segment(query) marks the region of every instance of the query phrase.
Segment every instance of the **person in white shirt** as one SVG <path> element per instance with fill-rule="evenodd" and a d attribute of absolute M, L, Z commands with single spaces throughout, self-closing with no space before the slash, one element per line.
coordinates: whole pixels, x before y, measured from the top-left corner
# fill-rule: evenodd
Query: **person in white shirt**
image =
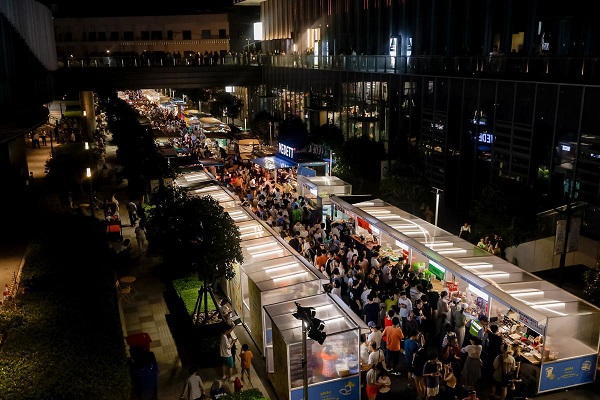
<path fill-rule="evenodd" d="M 370 332 L 367 338 L 367 339 L 369 343 L 373 343 L 376 345 L 376 349 L 379 349 L 381 344 L 382 336 L 382 332 L 381 332 L 373 321 L 369 321 L 368 325 L 370 329 Z"/>
<path fill-rule="evenodd" d="M 411 312 L 413 308 L 411 300 L 407 297 L 406 292 L 401 292 L 400 297 L 398 300 L 399 313 L 402 323 L 402 330 L 407 332 L 407 324 L 408 320 L 407 319 Z"/>
<path fill-rule="evenodd" d="M 184 385 L 183 390 L 180 396 L 181 399 L 190 400 L 197 400 L 201 399 L 205 392 L 205 389 L 201 378 L 197 374 L 197 366 L 190 366 L 188 370 L 190 375 L 187 379 Z"/>

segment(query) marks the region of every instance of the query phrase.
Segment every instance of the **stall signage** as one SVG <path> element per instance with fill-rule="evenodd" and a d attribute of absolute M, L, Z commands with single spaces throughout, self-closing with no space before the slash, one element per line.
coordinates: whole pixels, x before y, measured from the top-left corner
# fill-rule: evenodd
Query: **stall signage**
<path fill-rule="evenodd" d="M 282 155 L 290 158 L 293 159 L 294 155 L 294 151 L 295 149 L 293 147 L 286 145 L 282 143 L 279 143 L 279 153 L 282 154 Z"/>
<path fill-rule="evenodd" d="M 150 181 L 150 189 L 151 193 L 155 193 L 158 192 L 160 185 L 160 181 L 157 179 L 153 179 L 151 180 Z"/>
<path fill-rule="evenodd" d="M 542 328 L 538 325 L 537 321 L 519 312 L 519 322 L 528 327 L 541 334 L 542 333 Z"/>
<path fill-rule="evenodd" d="M 438 264 L 433 261 L 429 260 L 429 263 L 428 270 L 441 281 L 444 281 L 445 277 L 445 269 Z"/>
<path fill-rule="evenodd" d="M 458 291 L 458 283 L 449 281 L 450 282 L 446 282 L 446 287 L 449 293 L 450 293 Z"/>
<path fill-rule="evenodd" d="M 321 384 L 313 384 L 308 387 L 308 398 L 311 400 L 359 400 L 360 390 L 359 376 L 355 375 L 344 379 L 340 379 L 332 381 L 328 381 Z M 290 400 L 303 400 L 304 396 L 303 386 L 292 390 Z"/>
<path fill-rule="evenodd" d="M 565 360 L 543 365 L 541 373 L 540 392 L 552 390 L 594 382 L 597 362 L 597 353 L 579 358 Z"/>

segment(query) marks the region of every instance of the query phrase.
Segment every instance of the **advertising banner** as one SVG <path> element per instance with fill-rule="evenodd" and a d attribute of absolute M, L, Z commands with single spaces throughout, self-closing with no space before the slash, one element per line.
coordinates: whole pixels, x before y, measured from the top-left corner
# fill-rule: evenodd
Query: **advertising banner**
<path fill-rule="evenodd" d="M 593 382 L 595 377 L 597 358 L 597 354 L 587 356 L 550 363 L 542 366 L 540 386 L 540 392 L 558 389 Z"/>
<path fill-rule="evenodd" d="M 346 378 L 313 385 L 308 387 L 308 398 L 311 400 L 358 400 L 360 396 L 360 392 L 359 375 Z M 298 388 L 293 389 L 291 393 L 291 400 L 303 400 L 304 391 L 302 386 Z"/>

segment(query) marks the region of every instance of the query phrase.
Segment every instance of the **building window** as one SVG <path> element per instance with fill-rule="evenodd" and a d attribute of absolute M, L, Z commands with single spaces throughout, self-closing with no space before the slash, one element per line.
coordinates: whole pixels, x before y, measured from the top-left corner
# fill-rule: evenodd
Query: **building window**
<path fill-rule="evenodd" d="M 219 29 L 219 37 L 220 39 L 224 39 L 228 37 L 227 36 L 226 29 Z"/>
<path fill-rule="evenodd" d="M 119 41 L 119 32 L 110 32 L 110 41 Z"/>
<path fill-rule="evenodd" d="M 209 30 L 202 30 L 202 39 L 210 39 L 211 37 L 211 31 Z"/>
<path fill-rule="evenodd" d="M 134 39 L 134 32 L 132 31 L 127 31 L 123 32 L 123 39 L 126 40 L 133 41 Z"/>
<path fill-rule="evenodd" d="M 148 31 L 141 31 L 141 40 L 150 40 L 150 32 Z"/>
<path fill-rule="evenodd" d="M 173 32 L 172 30 L 168 30 L 167 33 L 167 40 L 172 40 L 174 39 Z"/>
<path fill-rule="evenodd" d="M 97 32 L 88 32 L 88 41 L 96 41 L 97 36 L 96 33 Z"/>
<path fill-rule="evenodd" d="M 163 34 L 163 32 L 161 31 L 152 31 L 151 34 L 151 39 L 154 40 L 162 40 Z"/>
<path fill-rule="evenodd" d="M 107 39 L 106 32 L 98 32 L 98 41 L 106 41 Z"/>
<path fill-rule="evenodd" d="M 182 32 L 183 40 L 191 40 L 192 36 L 192 34 L 190 30 L 185 30 Z"/>

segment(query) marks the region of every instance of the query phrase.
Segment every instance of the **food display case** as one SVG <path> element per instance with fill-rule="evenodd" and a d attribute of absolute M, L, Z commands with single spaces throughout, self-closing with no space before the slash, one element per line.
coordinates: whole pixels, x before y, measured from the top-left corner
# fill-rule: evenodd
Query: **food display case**
<path fill-rule="evenodd" d="M 264 307 L 267 316 L 265 327 L 272 342 L 272 357 L 267 358 L 268 375 L 280 400 L 299 400 L 304 398 L 302 330 L 300 321 L 292 315 L 297 309 L 295 301 L 304 307 L 313 307 L 316 312 L 315 317 L 324 322 L 327 336 L 322 345 L 311 339 L 307 339 L 308 399 L 318 399 L 341 398 L 348 400 L 359 400 L 360 394 L 359 335 L 369 330 L 367 326 L 338 298 L 329 294 L 321 294 L 304 298 L 270 305 Z"/>
<path fill-rule="evenodd" d="M 332 216 L 332 208 L 329 196 L 334 194 L 342 196 L 352 194 L 352 185 L 334 176 L 318 176 L 310 177 L 298 175 L 297 180 L 297 184 L 300 195 L 303 196 L 314 209 L 321 210 L 324 222 L 327 215 Z"/>

